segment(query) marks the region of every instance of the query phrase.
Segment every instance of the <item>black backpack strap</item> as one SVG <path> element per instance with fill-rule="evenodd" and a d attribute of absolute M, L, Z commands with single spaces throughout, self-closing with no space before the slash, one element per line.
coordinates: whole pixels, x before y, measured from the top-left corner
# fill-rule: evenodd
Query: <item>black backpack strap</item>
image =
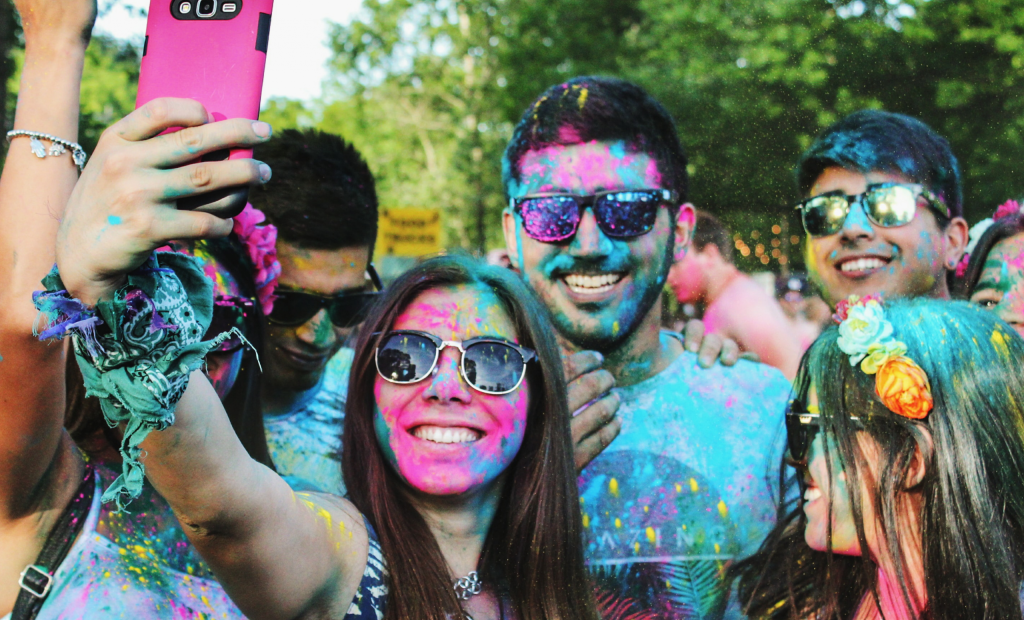
<path fill-rule="evenodd" d="M 84 477 L 73 498 L 66 507 L 47 538 L 35 563 L 26 567 L 21 573 L 19 581 L 20 591 L 12 613 L 11 620 L 32 620 L 36 617 L 49 593 L 53 583 L 53 575 L 64 560 L 77 537 L 83 528 L 92 504 L 95 488 L 94 469 L 88 462 L 85 467 Z"/>

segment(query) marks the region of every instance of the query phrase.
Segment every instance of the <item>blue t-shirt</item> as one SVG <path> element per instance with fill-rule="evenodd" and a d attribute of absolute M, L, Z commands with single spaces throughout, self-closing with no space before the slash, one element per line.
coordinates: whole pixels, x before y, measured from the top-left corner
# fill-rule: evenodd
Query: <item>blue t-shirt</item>
<path fill-rule="evenodd" d="M 345 490 L 341 470 L 341 437 L 349 376 L 354 350 L 342 347 L 332 358 L 326 366 L 319 388 L 313 396 L 298 406 L 295 410 L 285 414 L 264 416 L 265 431 L 271 456 L 278 471 L 297 490 L 316 490 L 344 496 Z"/>
<path fill-rule="evenodd" d="M 726 596 L 721 583 L 729 562 L 755 552 L 774 524 L 775 499 L 771 490 L 782 453 L 784 411 L 792 388 L 781 372 L 769 366 L 743 361 L 732 367 L 699 368 L 694 354 L 685 351 L 662 372 L 636 385 L 617 390 L 622 400 L 618 415 L 622 423 L 621 435 L 583 471 L 579 479 L 587 564 L 596 580 L 600 608 L 626 617 L 635 611 L 644 618 L 677 619 L 739 617 L 735 604 L 726 612 Z"/>

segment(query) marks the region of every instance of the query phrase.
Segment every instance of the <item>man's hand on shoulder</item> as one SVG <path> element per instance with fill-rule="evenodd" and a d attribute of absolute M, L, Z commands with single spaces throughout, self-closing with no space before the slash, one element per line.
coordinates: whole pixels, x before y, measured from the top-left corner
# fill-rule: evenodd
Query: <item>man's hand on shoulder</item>
<path fill-rule="evenodd" d="M 705 326 L 702 321 L 694 319 L 687 322 L 683 332 L 685 350 L 698 354 L 698 364 L 704 368 L 710 368 L 717 361 L 724 366 L 733 366 L 741 359 L 756 362 L 760 361 L 757 355 L 749 352 L 740 353 L 740 348 L 736 341 L 713 334 L 706 333 Z"/>
<path fill-rule="evenodd" d="M 569 409 L 572 414 L 571 429 L 574 444 L 575 462 L 578 473 L 607 447 L 617 436 L 621 429 L 621 422 L 615 415 L 620 404 L 619 396 L 611 391 L 616 381 L 610 372 L 601 368 L 603 357 L 598 353 L 591 351 L 583 351 L 563 358 L 568 386 L 568 397 Z"/>

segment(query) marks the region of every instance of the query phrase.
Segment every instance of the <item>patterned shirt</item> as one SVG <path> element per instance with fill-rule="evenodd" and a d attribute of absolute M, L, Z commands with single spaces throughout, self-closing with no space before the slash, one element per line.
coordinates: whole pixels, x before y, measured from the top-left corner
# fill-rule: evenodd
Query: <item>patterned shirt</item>
<path fill-rule="evenodd" d="M 343 620 L 382 620 L 384 615 L 387 592 L 385 578 L 387 570 L 385 561 L 374 528 L 364 519 L 367 529 L 369 545 L 367 563 L 359 586 L 347 612 Z"/>
<path fill-rule="evenodd" d="M 587 563 L 598 585 L 598 601 L 605 618 L 700 619 L 739 616 L 736 609 L 725 610 L 728 598 L 722 588 L 723 571 L 732 560 L 754 552 L 774 524 L 774 502 L 769 481 L 781 458 L 784 412 L 791 386 L 778 370 L 743 360 L 733 367 L 699 368 L 694 354 L 685 351 L 666 370 L 638 384 L 617 390 L 622 400 L 618 415 L 623 424 L 620 435 L 583 472 L 579 479 Z"/>

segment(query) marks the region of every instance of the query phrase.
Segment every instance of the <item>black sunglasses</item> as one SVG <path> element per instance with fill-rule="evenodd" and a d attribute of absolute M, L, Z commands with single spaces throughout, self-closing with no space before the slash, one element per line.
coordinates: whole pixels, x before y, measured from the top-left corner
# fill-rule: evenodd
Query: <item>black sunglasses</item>
<path fill-rule="evenodd" d="M 806 466 L 807 453 L 810 446 L 821 427 L 821 417 L 820 413 L 809 411 L 809 407 L 799 398 L 791 401 L 787 407 L 785 418 L 788 452 L 785 458 L 790 465 L 801 467 Z M 849 419 L 859 427 L 863 426 L 859 418 L 851 415 Z"/>
<path fill-rule="evenodd" d="M 287 327 L 302 325 L 313 317 L 322 309 L 327 309 L 328 316 L 333 325 L 339 328 L 352 328 L 364 320 L 369 310 L 379 297 L 384 286 L 372 264 L 367 267 L 367 273 L 377 290 L 352 293 L 343 293 L 330 297 L 326 297 L 300 291 L 282 290 L 276 292 L 273 310 L 267 318 L 270 323 Z"/>
<path fill-rule="evenodd" d="M 379 375 L 386 381 L 397 384 L 412 384 L 427 378 L 435 369 L 442 350 L 449 345 L 458 348 L 461 353 L 460 371 L 465 381 L 473 388 L 483 393 L 495 395 L 508 394 L 519 387 L 525 376 L 527 363 L 537 358 L 535 351 L 500 338 L 488 337 L 478 337 L 459 342 L 445 341 L 433 334 L 411 330 L 400 330 L 387 333 L 381 339 L 375 354 L 375 361 Z"/>
<path fill-rule="evenodd" d="M 211 322 L 203 340 L 210 340 L 226 332 L 236 329 L 243 333 L 247 333 L 246 324 L 246 319 L 254 307 L 254 299 L 240 297 L 217 295 L 215 299 Z M 231 353 L 240 349 L 245 345 L 243 341 L 236 333 L 210 351 L 214 353 Z"/>
<path fill-rule="evenodd" d="M 943 201 L 920 184 L 884 183 L 869 185 L 865 193 L 849 196 L 839 190 L 812 197 L 799 202 L 795 208 L 800 210 L 803 226 L 808 235 L 814 237 L 829 236 L 841 230 L 853 206 L 858 203 L 862 205 L 869 220 L 875 225 L 886 228 L 900 227 L 912 222 L 916 213 L 918 203 L 921 199 L 938 214 L 948 220 L 951 216 L 949 209 Z"/>
<path fill-rule="evenodd" d="M 510 200 L 510 209 L 521 217 L 525 231 L 532 238 L 545 243 L 562 242 L 576 235 L 585 208 L 592 208 L 599 228 L 608 237 L 620 239 L 636 237 L 649 233 L 653 228 L 659 208 L 674 203 L 678 197 L 674 191 L 663 189 L 641 189 L 608 191 L 586 196 L 559 193 L 530 195 Z"/>

